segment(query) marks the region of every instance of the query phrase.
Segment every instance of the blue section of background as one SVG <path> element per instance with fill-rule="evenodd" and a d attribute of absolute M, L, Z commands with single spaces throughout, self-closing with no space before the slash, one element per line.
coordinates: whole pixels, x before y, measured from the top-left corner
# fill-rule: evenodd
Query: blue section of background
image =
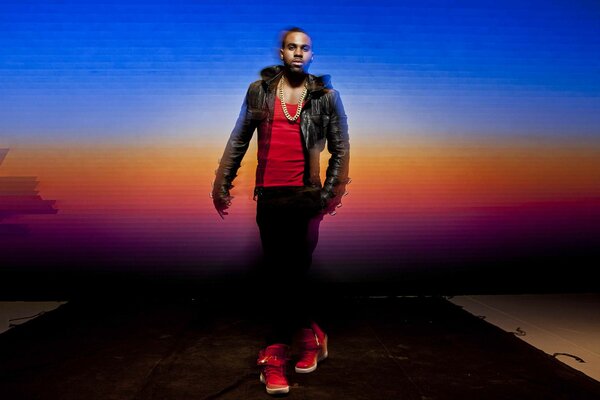
<path fill-rule="evenodd" d="M 277 62 L 278 34 L 286 26 L 298 25 L 312 33 L 316 59 L 310 72 L 332 74 L 335 87 L 342 93 L 353 132 L 360 138 L 389 136 L 408 137 L 466 135 L 500 137 L 508 135 L 600 137 L 600 4 L 596 1 L 404 1 L 304 1 L 295 5 L 274 1 L 241 2 L 157 1 L 22 1 L 0 2 L 0 145 L 10 147 L 20 142 L 94 142 L 197 143 L 224 138 L 232 127 L 248 83 L 257 79 L 260 68 Z"/>

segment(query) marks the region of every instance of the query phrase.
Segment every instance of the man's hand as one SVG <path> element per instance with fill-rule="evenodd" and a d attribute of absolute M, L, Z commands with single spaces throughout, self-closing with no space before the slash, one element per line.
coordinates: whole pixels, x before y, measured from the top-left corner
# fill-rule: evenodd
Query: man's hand
<path fill-rule="evenodd" d="M 346 186 L 352 182 L 351 178 L 346 178 L 342 183 L 337 185 L 336 189 L 330 189 L 322 188 L 320 193 L 321 197 L 321 213 L 327 213 L 333 216 L 337 214 L 336 210 L 342 206 L 342 197 L 347 196 L 349 192 L 346 190 Z"/>
<path fill-rule="evenodd" d="M 224 219 L 224 216 L 229 214 L 226 211 L 229 207 L 233 198 L 230 194 L 228 189 L 224 187 L 218 188 L 213 188 L 211 195 L 215 209 L 221 218 Z"/>
<path fill-rule="evenodd" d="M 341 196 L 336 196 L 333 192 L 322 189 L 321 192 L 321 203 L 322 213 L 327 213 L 333 216 L 337 213 L 337 208 L 340 208 L 342 204 L 341 201 Z"/>

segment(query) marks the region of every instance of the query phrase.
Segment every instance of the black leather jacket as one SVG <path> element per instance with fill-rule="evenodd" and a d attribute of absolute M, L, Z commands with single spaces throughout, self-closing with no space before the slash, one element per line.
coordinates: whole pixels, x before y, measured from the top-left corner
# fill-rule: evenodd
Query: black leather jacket
<path fill-rule="evenodd" d="M 307 78 L 307 92 L 306 101 L 301 113 L 300 127 L 303 138 L 303 145 L 305 157 L 304 185 L 322 188 L 322 197 L 327 200 L 341 197 L 345 191 L 345 186 L 348 182 L 349 152 L 349 141 L 347 119 L 339 94 L 331 87 L 329 74 L 318 77 L 309 74 Z M 259 130 L 259 135 L 268 134 L 272 126 L 277 85 L 283 73 L 283 66 L 272 66 L 261 70 L 261 79 L 250 84 L 238 118 L 219 163 L 213 188 L 213 196 L 228 197 L 230 189 L 256 128 Z M 326 172 L 325 182 L 321 184 L 320 171 L 320 154 L 327 141 L 327 148 L 331 155 Z"/>

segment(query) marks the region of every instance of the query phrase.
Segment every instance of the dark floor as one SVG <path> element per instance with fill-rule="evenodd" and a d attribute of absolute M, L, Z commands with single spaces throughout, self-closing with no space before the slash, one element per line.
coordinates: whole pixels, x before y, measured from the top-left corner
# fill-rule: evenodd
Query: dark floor
<path fill-rule="evenodd" d="M 236 305 L 213 296 L 201 299 L 155 300 L 137 298 L 108 301 L 72 301 L 56 310 L 10 330 L 0 336 L 0 398 L 13 400 L 24 399 L 96 400 L 127 399 L 150 400 L 165 399 L 268 399 L 254 364 L 265 333 L 265 324 L 255 317 L 261 312 L 256 303 L 242 299 Z M 287 398 L 316 400 L 327 399 L 487 399 L 600 399 L 600 383 L 439 297 L 369 298 L 353 298 L 345 296 L 327 299 L 320 322 L 327 328 L 330 340 L 330 357 L 312 374 L 301 375 L 289 372 L 291 391 Z"/>

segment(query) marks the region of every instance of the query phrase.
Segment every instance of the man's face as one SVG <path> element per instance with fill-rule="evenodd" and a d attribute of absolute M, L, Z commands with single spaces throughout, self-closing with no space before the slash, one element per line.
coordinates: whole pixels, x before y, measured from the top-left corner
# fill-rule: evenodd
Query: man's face
<path fill-rule="evenodd" d="M 307 72 L 313 57 L 311 38 L 306 34 L 299 32 L 291 32 L 285 37 L 284 46 L 280 51 L 281 57 L 285 66 L 292 72 Z"/>

